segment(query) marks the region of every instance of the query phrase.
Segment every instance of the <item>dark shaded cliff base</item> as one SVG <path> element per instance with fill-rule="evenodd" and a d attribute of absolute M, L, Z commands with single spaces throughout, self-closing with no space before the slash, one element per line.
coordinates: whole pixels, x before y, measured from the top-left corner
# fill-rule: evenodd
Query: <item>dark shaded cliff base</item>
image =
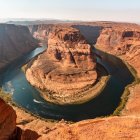
<path fill-rule="evenodd" d="M 4 71 L 7 67 L 8 69 L 8 65 L 16 60 L 21 57 L 28 53 L 34 49 L 39 46 L 38 43 L 38 41 L 32 37 L 31 33 L 30 33 L 28 28 L 24 26 L 19 26 L 4 24 L 0 24 L 0 72 Z"/>

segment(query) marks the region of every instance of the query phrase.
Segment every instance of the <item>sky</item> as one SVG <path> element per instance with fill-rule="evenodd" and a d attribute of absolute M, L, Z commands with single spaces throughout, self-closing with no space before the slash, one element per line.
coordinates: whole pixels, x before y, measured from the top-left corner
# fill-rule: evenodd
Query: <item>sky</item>
<path fill-rule="evenodd" d="M 135 22 L 139 22 L 140 24 L 140 0 L 0 0 L 0 18 L 24 18 L 41 19 L 45 19 L 49 18 L 53 19 L 72 20 L 94 21 L 118 21 Z"/>

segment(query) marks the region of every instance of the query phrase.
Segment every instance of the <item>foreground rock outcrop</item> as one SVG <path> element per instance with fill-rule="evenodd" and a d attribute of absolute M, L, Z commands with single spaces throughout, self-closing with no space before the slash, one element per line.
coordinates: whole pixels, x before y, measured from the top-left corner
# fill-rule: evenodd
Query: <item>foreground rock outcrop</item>
<path fill-rule="evenodd" d="M 96 68 L 96 59 L 91 47 L 77 29 L 71 28 L 73 27 L 68 27 L 56 26 L 49 35 L 48 40 L 48 47 L 47 51 L 38 56 L 34 61 L 29 63 L 28 66 L 26 73 L 27 80 L 34 86 L 42 90 L 47 90 L 52 92 L 50 93 L 43 94 L 43 95 L 46 99 L 50 101 L 53 99 L 57 101 L 58 100 L 62 100 L 62 98 L 64 103 L 67 97 L 68 98 L 70 99 L 73 95 L 73 99 L 76 99 L 76 93 L 78 93 L 82 91 L 84 91 L 96 82 L 97 77 Z"/>
<path fill-rule="evenodd" d="M 11 108 L 13 107 L 11 107 L 7 104 L 0 98 L 0 140 L 9 140 L 11 137 L 11 140 L 12 140 L 13 136 L 14 138 L 14 133 L 16 132 L 14 132 L 16 129 L 16 112 Z"/>
<path fill-rule="evenodd" d="M 40 119 L 33 116 L 20 109 L 21 108 L 14 107 L 15 111 L 8 105 L 2 100 L 0 98 L 0 120 L 1 124 L 0 131 L 0 140 L 53 140 L 94 140 L 92 139 L 100 140 L 104 139 L 105 140 L 111 139 L 116 140 L 139 140 L 140 134 L 140 117 L 130 116 L 121 117 L 117 117 L 97 118 L 97 119 L 81 121 L 73 124 L 69 124 L 69 123 L 63 121 L 57 122 L 51 122 L 43 120 L 40 120 Z M 16 112 L 17 114 L 17 121 L 16 118 Z"/>
<path fill-rule="evenodd" d="M 7 66 L 12 62 L 22 56 L 29 52 L 37 47 L 38 47 L 38 43 L 32 36 L 29 31 L 27 27 L 22 26 L 18 26 L 5 24 L 0 24 L 0 70 L 4 69 Z"/>

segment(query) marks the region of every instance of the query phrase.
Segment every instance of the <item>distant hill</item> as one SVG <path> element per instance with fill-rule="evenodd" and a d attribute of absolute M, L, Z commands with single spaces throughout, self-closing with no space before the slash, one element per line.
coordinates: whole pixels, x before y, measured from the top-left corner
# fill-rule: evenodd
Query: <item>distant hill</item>
<path fill-rule="evenodd" d="M 75 21 L 63 20 L 57 20 L 53 19 L 51 20 L 12 20 L 5 22 L 8 24 L 22 25 L 28 26 L 29 25 L 33 25 L 46 24 L 52 24 L 65 23 L 70 23 Z"/>

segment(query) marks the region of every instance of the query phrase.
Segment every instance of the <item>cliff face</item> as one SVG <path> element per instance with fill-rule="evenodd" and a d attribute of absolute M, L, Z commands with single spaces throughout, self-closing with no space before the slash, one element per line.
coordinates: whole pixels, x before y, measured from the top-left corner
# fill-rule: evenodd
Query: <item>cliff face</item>
<path fill-rule="evenodd" d="M 115 28 L 114 27 L 110 28 L 107 28 L 103 29 L 97 41 L 96 46 L 100 49 L 107 52 L 111 53 L 115 55 L 120 56 L 131 65 L 136 69 L 138 76 L 140 76 L 140 63 L 136 60 L 139 60 L 140 58 L 140 26 L 136 25 L 134 25 L 131 27 L 119 26 Z"/>
<path fill-rule="evenodd" d="M 44 24 L 40 25 L 32 25 L 28 26 L 30 31 L 34 37 L 35 38 L 41 41 L 42 42 L 47 43 L 48 41 L 48 36 L 52 29 L 54 25 L 50 24 Z"/>
<path fill-rule="evenodd" d="M 27 27 L 21 26 L 10 25 L 4 24 L 0 24 L 0 69 L 2 69 L 7 66 L 8 66 L 9 63 L 18 58 L 22 56 L 26 53 L 36 48 L 38 45 L 37 41 L 33 38 L 29 31 Z"/>
<path fill-rule="evenodd" d="M 43 90 L 49 90 L 53 92 L 57 93 L 61 94 L 59 96 L 64 97 L 79 92 L 83 90 L 88 86 L 92 84 L 96 81 L 97 76 L 96 71 L 96 60 L 94 55 L 92 52 L 90 45 L 88 45 L 86 41 L 79 31 L 71 27 L 60 27 L 58 26 L 53 28 L 53 31 L 49 34 L 48 41 L 48 47 L 47 51 L 40 55 L 38 57 L 30 66 L 28 65 L 29 68 L 27 69 L 26 74 L 27 79 L 32 85 L 37 87 Z M 52 95 L 58 96 L 59 95 L 55 95 L 54 93 Z"/>
<path fill-rule="evenodd" d="M 137 76 L 140 77 L 140 61 L 139 63 L 140 57 L 140 42 L 139 44 L 133 45 L 130 49 L 126 54 L 127 55 L 123 55 L 122 58 L 128 62 L 128 63 L 134 67 L 137 73 Z"/>
<path fill-rule="evenodd" d="M 16 129 L 16 114 L 14 110 L 7 104 L 1 99 L 0 100 L 0 140 L 8 140 L 13 137 L 14 133 L 14 132 Z"/>
<path fill-rule="evenodd" d="M 130 51 L 132 51 L 133 48 L 139 45 L 140 45 L 140 30 L 135 29 L 131 29 L 127 28 L 126 29 L 120 28 L 107 28 L 103 29 L 98 39 L 96 44 L 99 48 L 112 52 L 114 54 L 121 55 L 125 54 Z"/>

